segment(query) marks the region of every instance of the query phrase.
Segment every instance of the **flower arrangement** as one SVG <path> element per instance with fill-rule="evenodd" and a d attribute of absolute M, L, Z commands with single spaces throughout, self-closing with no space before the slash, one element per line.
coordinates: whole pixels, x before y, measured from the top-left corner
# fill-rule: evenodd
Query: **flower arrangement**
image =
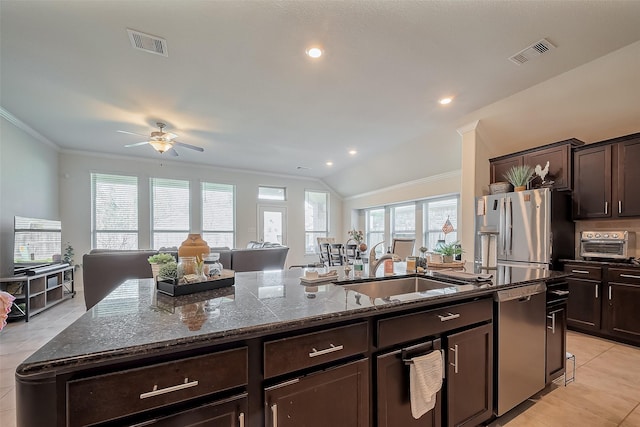
<path fill-rule="evenodd" d="M 361 243 L 364 239 L 364 235 L 363 231 L 359 230 L 356 230 L 355 228 L 349 231 L 348 230 L 348 235 L 354 240 L 358 243 Z"/>

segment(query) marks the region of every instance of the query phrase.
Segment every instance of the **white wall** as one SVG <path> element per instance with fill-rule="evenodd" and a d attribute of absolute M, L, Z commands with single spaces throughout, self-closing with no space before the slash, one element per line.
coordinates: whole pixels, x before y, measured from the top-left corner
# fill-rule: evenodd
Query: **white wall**
<path fill-rule="evenodd" d="M 283 206 L 287 207 L 288 237 L 286 242 L 290 249 L 287 259 L 287 265 L 304 264 L 317 261 L 318 256 L 304 256 L 304 190 L 330 191 L 330 230 L 342 233 L 342 200 L 324 184 L 314 179 L 300 179 L 287 176 L 269 175 L 180 163 L 169 160 L 150 160 L 144 161 L 112 156 L 100 156 L 86 153 L 62 152 L 60 164 L 60 176 L 61 212 L 65 234 L 76 250 L 76 262 L 80 262 L 82 254 L 87 253 L 91 248 L 91 193 L 90 176 L 92 172 L 138 176 L 140 181 L 139 196 L 140 249 L 151 247 L 149 238 L 150 222 L 149 207 L 150 199 L 148 182 L 151 177 L 182 179 L 189 180 L 192 188 L 198 188 L 201 181 L 236 185 L 236 247 L 244 247 L 251 240 L 256 240 L 258 227 L 257 200 L 258 186 L 262 185 L 287 187 L 287 202 L 270 202 L 262 204 Z M 200 225 L 192 223 L 192 231 L 200 233 Z M 200 218 L 200 213 L 192 213 L 192 218 Z"/>
<path fill-rule="evenodd" d="M 13 274 L 13 239 L 14 215 L 50 219 L 60 219 L 59 209 L 58 174 L 58 151 L 53 145 L 45 144 L 7 120 L 4 115 L 0 115 L 0 276 L 5 277 Z"/>

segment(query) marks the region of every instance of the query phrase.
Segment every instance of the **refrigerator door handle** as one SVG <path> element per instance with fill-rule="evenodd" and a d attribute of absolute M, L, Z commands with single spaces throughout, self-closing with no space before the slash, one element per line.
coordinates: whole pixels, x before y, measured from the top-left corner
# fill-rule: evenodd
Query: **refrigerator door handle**
<path fill-rule="evenodd" d="M 498 252 L 499 250 L 499 255 L 503 256 L 505 255 L 506 243 L 505 238 L 506 240 L 506 229 L 505 225 L 506 219 L 505 208 L 506 198 L 500 198 L 500 206 L 499 229 L 499 245 Z"/>
<path fill-rule="evenodd" d="M 508 246 L 505 244 L 505 250 L 507 255 L 512 255 L 512 228 L 513 224 L 512 211 L 512 202 L 511 198 L 507 198 L 506 201 L 506 242 Z"/>

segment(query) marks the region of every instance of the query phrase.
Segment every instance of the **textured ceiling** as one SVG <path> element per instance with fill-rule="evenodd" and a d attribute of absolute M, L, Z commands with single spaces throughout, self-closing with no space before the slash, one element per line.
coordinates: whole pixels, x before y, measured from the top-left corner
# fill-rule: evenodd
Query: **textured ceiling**
<path fill-rule="evenodd" d="M 367 189 L 365 185 L 341 189 L 337 177 L 395 147 L 419 145 L 428 151 L 453 138 L 451 127 L 474 111 L 640 40 L 640 1 L 331 1 L 0 1 L 0 107 L 65 150 L 77 150 L 147 158 L 162 158 L 148 146 L 124 148 L 142 138 L 115 132 L 121 130 L 148 135 L 160 120 L 184 142 L 205 148 L 204 154 L 178 147 L 179 161 L 324 179 L 344 195 Z M 130 28 L 167 39 L 168 58 L 132 49 L 126 29 Z M 519 67 L 507 58 L 544 37 L 558 48 Z M 426 173 L 442 173 L 459 167 L 459 147 L 452 146 Z M 315 62 L 304 55 L 306 47 L 320 44 L 327 54 Z M 454 96 L 454 103 L 442 108 L 436 101 L 444 95 Z M 394 183 L 392 175 L 375 186 Z M 359 151 L 350 157 L 348 149 Z"/>

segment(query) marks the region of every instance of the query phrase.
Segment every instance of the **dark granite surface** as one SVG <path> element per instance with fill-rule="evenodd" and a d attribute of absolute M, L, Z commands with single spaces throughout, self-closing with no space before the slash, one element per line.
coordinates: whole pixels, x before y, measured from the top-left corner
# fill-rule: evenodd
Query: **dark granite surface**
<path fill-rule="evenodd" d="M 341 320 L 406 308 L 446 303 L 493 293 L 497 289 L 519 286 L 528 282 L 567 276 L 563 273 L 524 268 L 502 266 L 488 272 L 492 274 L 491 280 L 486 282 L 463 282 L 442 277 L 447 271 L 433 271 L 417 275 L 430 277 L 446 282 L 441 288 L 380 298 L 372 298 L 341 285 L 325 282 L 308 285 L 301 283 L 302 269 L 282 271 L 237 273 L 234 286 L 178 297 L 172 297 L 158 293 L 152 279 L 128 280 L 26 360 L 17 369 L 17 375 L 44 374 L 48 371 L 74 367 L 108 359 L 132 356 L 170 349 L 178 350 L 185 345 L 213 344 L 273 333 L 297 326 L 313 326 L 315 322 Z M 416 276 L 407 272 L 403 263 L 395 263 L 395 277 Z M 347 283 L 353 280 L 353 271 L 348 278 L 340 267 L 337 283 Z"/>

